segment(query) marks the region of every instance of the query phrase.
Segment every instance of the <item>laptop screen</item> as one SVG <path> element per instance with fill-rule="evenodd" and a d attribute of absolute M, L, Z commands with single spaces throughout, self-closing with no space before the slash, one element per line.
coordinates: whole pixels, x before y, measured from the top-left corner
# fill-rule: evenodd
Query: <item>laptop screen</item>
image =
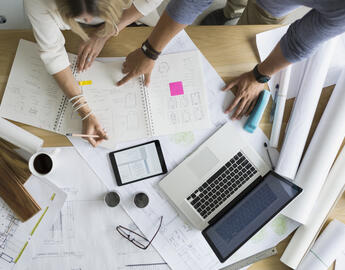
<path fill-rule="evenodd" d="M 302 191 L 299 187 L 270 171 L 260 183 L 222 217 L 213 224 L 206 228 L 202 233 L 221 262 L 223 262 L 248 240 L 252 236 L 258 231 L 270 220 L 285 206 Z"/>

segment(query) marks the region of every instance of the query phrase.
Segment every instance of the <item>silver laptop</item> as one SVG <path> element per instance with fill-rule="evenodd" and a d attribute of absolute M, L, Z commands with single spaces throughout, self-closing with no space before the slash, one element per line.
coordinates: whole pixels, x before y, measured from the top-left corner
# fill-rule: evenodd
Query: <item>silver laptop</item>
<path fill-rule="evenodd" d="M 261 158 L 257 152 L 238 136 L 238 133 L 231 123 L 227 123 L 222 127 L 159 183 L 160 188 L 163 190 L 174 205 L 187 219 L 193 226 L 201 230 L 209 226 L 211 220 L 228 205 L 242 194 L 255 180 L 267 174 L 270 170 L 270 166 Z"/>

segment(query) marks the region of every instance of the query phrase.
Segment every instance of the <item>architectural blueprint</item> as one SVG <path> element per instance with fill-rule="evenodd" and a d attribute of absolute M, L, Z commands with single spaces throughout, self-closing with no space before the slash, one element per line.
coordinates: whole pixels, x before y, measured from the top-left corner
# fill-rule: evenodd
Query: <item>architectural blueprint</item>
<path fill-rule="evenodd" d="M 8 207 L 0 197 L 0 270 L 24 269 L 23 267 L 30 264 L 31 258 L 32 248 L 40 243 L 40 238 L 54 221 L 57 215 L 61 209 L 66 197 L 65 193 L 45 179 L 41 179 L 31 176 L 25 184 L 26 188 L 40 206 L 42 210 L 23 224 Z"/>
<path fill-rule="evenodd" d="M 109 270 L 165 270 L 170 269 L 153 247 L 143 250 L 139 249 L 119 234 L 115 229 L 118 224 L 140 233 L 137 227 L 120 206 L 113 208 L 107 207 L 103 199 L 107 191 L 105 186 L 73 148 L 61 148 L 65 163 L 61 164 L 61 169 L 49 179 L 58 185 L 67 195 L 67 200 L 54 222 L 47 231 L 40 244 L 34 246 L 33 261 L 28 270 L 92 270 L 96 269 Z"/>
<path fill-rule="evenodd" d="M 152 228 L 162 214 L 164 217 L 162 227 L 153 244 L 156 249 L 171 268 L 179 270 L 188 269 L 208 269 L 212 270 L 220 268 L 266 249 L 274 246 L 286 237 L 297 228 L 298 224 L 283 216 L 279 215 L 269 223 L 235 253 L 223 266 L 212 251 L 199 231 L 188 225 L 167 200 L 163 193 L 158 189 L 157 182 L 163 177 L 158 177 L 132 184 L 128 187 L 117 187 L 110 163 L 107 155 L 109 151 L 101 147 L 93 148 L 87 142 L 73 138 L 69 138 L 78 151 L 109 189 L 116 189 L 120 194 L 122 199 L 121 204 L 142 232 L 149 236 L 152 232 Z M 224 85 L 223 81 L 209 63 L 203 57 L 205 79 L 207 86 L 207 92 L 210 115 L 213 125 L 211 129 L 195 132 L 187 132 L 166 136 L 159 137 L 166 163 L 169 171 L 175 167 L 223 124 L 229 119 L 223 112 L 234 96 L 229 92 L 225 93 L 220 90 Z M 232 123 L 237 127 L 238 135 L 244 138 L 262 157 L 269 164 L 267 153 L 263 145 L 268 139 L 260 128 L 253 134 L 246 133 L 242 128 L 246 119 Z M 195 46 L 185 32 L 181 32 L 169 45 L 166 52 L 186 51 L 195 49 Z M 150 202 L 148 207 L 138 210 L 132 203 L 132 194 L 139 191 L 149 194 Z M 144 142 L 144 140 L 118 145 L 118 149 Z M 276 157 L 278 153 L 271 152 L 272 156 Z"/>

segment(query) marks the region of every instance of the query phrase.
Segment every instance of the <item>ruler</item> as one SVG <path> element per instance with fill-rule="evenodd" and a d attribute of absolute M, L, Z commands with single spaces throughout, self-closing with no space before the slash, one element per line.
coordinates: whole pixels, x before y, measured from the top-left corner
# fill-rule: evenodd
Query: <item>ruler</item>
<path fill-rule="evenodd" d="M 273 256 L 277 254 L 277 251 L 276 247 L 274 247 L 260 252 L 230 265 L 220 269 L 221 270 L 237 270 L 242 268 L 259 261 L 267 258 L 271 256 Z"/>

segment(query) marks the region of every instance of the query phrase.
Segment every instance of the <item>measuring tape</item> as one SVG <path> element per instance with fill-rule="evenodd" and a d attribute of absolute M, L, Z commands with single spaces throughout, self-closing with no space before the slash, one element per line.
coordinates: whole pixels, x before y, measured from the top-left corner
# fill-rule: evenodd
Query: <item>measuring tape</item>
<path fill-rule="evenodd" d="M 237 270 L 254 263 L 267 258 L 271 256 L 273 256 L 277 254 L 277 250 L 276 247 L 273 247 L 258 253 L 239 261 L 235 263 L 220 269 L 221 270 Z"/>

